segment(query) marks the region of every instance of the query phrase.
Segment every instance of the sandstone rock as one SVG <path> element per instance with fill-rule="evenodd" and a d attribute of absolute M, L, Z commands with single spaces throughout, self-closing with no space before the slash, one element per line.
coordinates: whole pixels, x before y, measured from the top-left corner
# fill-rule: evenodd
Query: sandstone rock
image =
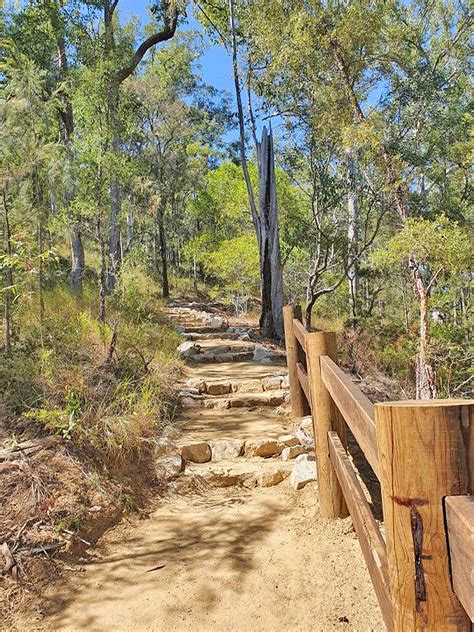
<path fill-rule="evenodd" d="M 314 441 L 312 420 L 311 416 L 307 416 L 300 420 L 300 424 L 295 434 L 299 441 L 303 446 L 307 448 L 314 449 Z"/>
<path fill-rule="evenodd" d="M 201 352 L 201 346 L 191 341 L 187 341 L 180 344 L 177 349 L 182 358 L 188 358 Z"/>
<path fill-rule="evenodd" d="M 291 472 L 290 481 L 291 486 L 296 490 L 302 489 L 308 482 L 315 481 L 317 477 L 316 470 L 316 464 L 314 456 L 311 456 L 307 454 L 303 454 L 298 456 Z"/>
<path fill-rule="evenodd" d="M 256 345 L 253 354 L 253 361 L 260 362 L 270 359 L 270 361 L 273 355 L 274 355 L 272 350 L 265 347 L 261 345 Z"/>
<path fill-rule="evenodd" d="M 258 440 L 248 440 L 245 444 L 245 457 L 251 457 L 255 456 L 264 457 L 268 457 L 278 455 L 281 453 L 284 446 L 277 440 L 262 439 Z"/>
<path fill-rule="evenodd" d="M 283 435 L 279 437 L 278 436 L 278 440 L 286 446 L 289 447 L 295 446 L 299 444 L 299 442 L 297 438 L 293 435 L 287 434 L 288 435 Z"/>
<path fill-rule="evenodd" d="M 208 382 L 207 385 L 207 393 L 210 395 L 220 395 L 227 394 L 231 392 L 232 386 L 230 382 Z"/>
<path fill-rule="evenodd" d="M 203 315 L 203 320 L 207 326 L 218 328 L 222 328 L 226 325 L 226 321 L 222 318 L 221 317 L 210 314 L 204 312 Z"/>
<path fill-rule="evenodd" d="M 190 461 L 196 463 L 205 463 L 211 460 L 211 449 L 209 444 L 203 442 L 201 443 L 195 443 L 186 445 L 181 448 L 181 454 L 185 461 Z"/>
<path fill-rule="evenodd" d="M 263 388 L 265 391 L 276 390 L 280 390 L 281 388 L 281 384 L 282 380 L 281 377 L 273 376 L 272 377 L 268 377 L 263 379 L 262 382 Z"/>
<path fill-rule="evenodd" d="M 220 461 L 239 457 L 243 452 L 245 441 L 241 440 L 220 440 L 211 443 L 212 461 Z"/>
<path fill-rule="evenodd" d="M 230 403 L 229 399 L 209 399 L 203 401 L 203 406 L 207 409 L 226 410 L 230 407 Z"/>
<path fill-rule="evenodd" d="M 247 380 L 239 382 L 233 384 L 233 392 L 244 392 L 248 393 L 255 392 L 262 392 L 263 389 L 261 380 L 254 379 L 252 380 Z"/>
<path fill-rule="evenodd" d="M 287 390 L 285 389 L 289 389 L 289 379 L 288 375 L 284 375 L 282 379 L 281 388 Z"/>
<path fill-rule="evenodd" d="M 191 378 L 186 382 L 185 386 L 188 388 L 193 388 L 197 389 L 200 393 L 205 393 L 206 391 L 206 382 L 200 378 Z"/>
<path fill-rule="evenodd" d="M 267 469 L 265 467 L 257 477 L 257 485 L 263 487 L 268 487 L 273 486 L 278 484 L 288 477 L 290 473 L 290 469 L 282 465 L 274 469 L 274 468 Z"/>
<path fill-rule="evenodd" d="M 183 409 L 188 409 L 201 407 L 203 402 L 200 398 L 189 396 L 185 396 L 180 399 L 181 405 Z"/>
<path fill-rule="evenodd" d="M 233 362 L 234 360 L 234 355 L 231 353 L 220 353 L 215 355 L 214 356 L 214 362 L 218 363 L 222 363 Z"/>
<path fill-rule="evenodd" d="M 238 336 L 238 340 L 243 341 L 251 341 L 251 338 L 248 333 L 244 333 L 246 334 L 241 334 Z"/>
<path fill-rule="evenodd" d="M 294 459 L 300 455 L 305 454 L 306 450 L 302 445 L 296 445 L 287 447 L 282 450 L 281 456 L 282 460 L 286 461 L 289 460 Z"/>
<path fill-rule="evenodd" d="M 193 396 L 198 396 L 200 395 L 200 391 L 198 389 L 190 387 L 187 387 L 180 391 L 180 397 Z"/>
<path fill-rule="evenodd" d="M 158 479 L 171 480 L 177 477 L 185 468 L 185 464 L 183 460 L 182 455 L 177 453 L 160 456 L 155 462 L 155 473 Z"/>

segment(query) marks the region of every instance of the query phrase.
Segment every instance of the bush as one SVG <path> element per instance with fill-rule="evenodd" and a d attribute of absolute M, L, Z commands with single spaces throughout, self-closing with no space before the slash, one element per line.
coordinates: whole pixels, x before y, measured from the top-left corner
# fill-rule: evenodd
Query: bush
<path fill-rule="evenodd" d="M 45 312 L 42 325 L 39 321 L 36 305 L 26 300 L 16 312 L 17 332 L 13 356 L 0 355 L 0 383 L 9 414 L 9 428 L 14 435 L 26 437 L 42 433 L 57 434 L 72 442 L 76 449 L 85 451 L 104 464 L 116 463 L 125 459 L 140 459 L 172 416 L 174 409 L 174 388 L 179 362 L 176 351 L 180 339 L 173 327 L 162 317 L 155 284 L 140 268 L 123 269 L 121 288 L 110 300 L 108 325 L 97 321 L 96 287 L 86 287 L 81 299 L 77 300 L 62 283 L 45 291 Z"/>

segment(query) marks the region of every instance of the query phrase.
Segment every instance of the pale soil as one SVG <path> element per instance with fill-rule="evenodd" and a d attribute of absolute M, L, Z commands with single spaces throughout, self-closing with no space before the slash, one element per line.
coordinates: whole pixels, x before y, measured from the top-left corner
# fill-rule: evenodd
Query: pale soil
<path fill-rule="evenodd" d="M 207 631 L 299 631 L 355 630 L 362 632 L 385 629 L 370 578 L 350 519 L 329 521 L 319 516 L 316 483 L 310 483 L 302 491 L 294 491 L 287 480 L 274 487 L 247 489 L 243 487 L 214 488 L 203 482 L 193 488 L 180 485 L 178 478 L 147 519 L 119 525 L 107 533 L 85 561 L 69 569 L 41 598 L 36 622 L 20 623 L 17 629 L 72 631 L 142 631 L 179 632 L 188 630 Z M 211 441 L 217 438 L 272 438 L 289 431 L 293 421 L 268 407 L 256 409 L 202 410 L 185 411 L 180 421 L 178 439 Z M 218 381 L 261 378 L 285 368 L 249 362 L 209 365 L 200 365 L 188 369 L 188 374 Z"/>

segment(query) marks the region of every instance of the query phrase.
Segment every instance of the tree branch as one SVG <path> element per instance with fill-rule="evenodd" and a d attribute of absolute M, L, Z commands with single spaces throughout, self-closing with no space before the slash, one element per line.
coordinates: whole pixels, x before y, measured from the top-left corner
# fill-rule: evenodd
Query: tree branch
<path fill-rule="evenodd" d="M 131 63 L 127 66 L 119 70 L 116 75 L 116 80 L 119 85 L 121 83 L 133 73 L 138 65 L 141 61 L 148 50 L 159 43 L 172 39 L 176 32 L 178 16 L 178 12 L 174 9 L 171 18 L 168 12 L 169 10 L 169 2 L 165 1 L 165 9 L 164 28 L 159 32 L 155 33 L 142 42 L 135 52 L 132 59 Z"/>

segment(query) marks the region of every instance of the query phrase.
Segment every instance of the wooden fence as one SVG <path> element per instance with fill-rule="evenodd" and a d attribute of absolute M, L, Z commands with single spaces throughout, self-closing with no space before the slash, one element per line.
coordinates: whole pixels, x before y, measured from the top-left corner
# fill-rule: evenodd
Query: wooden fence
<path fill-rule="evenodd" d="M 295 417 L 312 414 L 321 515 L 327 518 L 345 517 L 350 513 L 374 586 L 387 629 L 396 632 L 430 630 L 443 632 L 471 630 L 471 622 L 474 618 L 474 458 L 474 400 L 403 401 L 372 404 L 337 364 L 336 336 L 332 333 L 307 331 L 303 325 L 300 306 L 289 305 L 284 308 L 285 333 L 292 411 Z M 384 516 L 383 533 L 374 517 L 354 464 L 346 449 L 346 424 L 350 430 L 380 483 Z"/>

